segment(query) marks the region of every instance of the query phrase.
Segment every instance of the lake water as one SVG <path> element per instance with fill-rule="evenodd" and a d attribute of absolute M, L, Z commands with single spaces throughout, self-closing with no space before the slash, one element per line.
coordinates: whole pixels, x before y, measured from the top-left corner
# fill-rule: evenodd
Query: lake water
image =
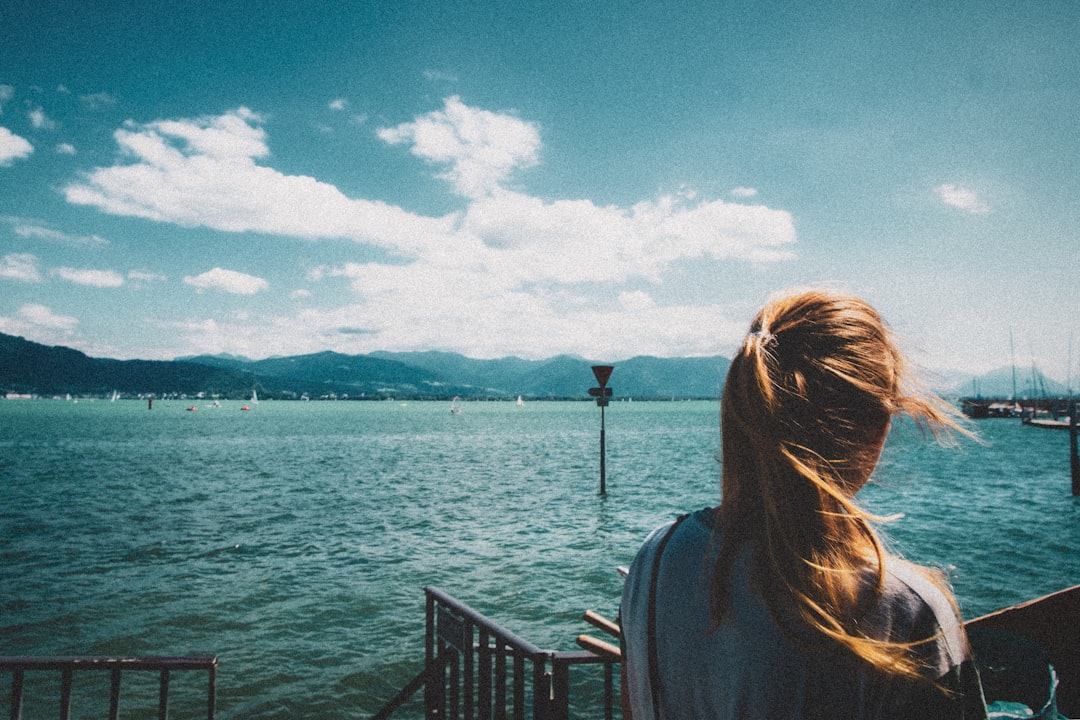
<path fill-rule="evenodd" d="M 591 629 L 579 619 L 586 608 L 614 617 L 621 589 L 615 566 L 628 564 L 645 534 L 668 518 L 718 501 L 718 404 L 714 402 L 614 403 L 606 410 L 607 496 L 599 496 L 599 410 L 593 403 L 465 403 L 457 416 L 446 403 L 352 402 L 262 402 L 245 413 L 237 401 L 187 412 L 188 402 L 84 401 L 76 403 L 44 400 L 0 402 L 0 655 L 217 655 L 219 718 L 365 718 L 372 714 L 422 668 L 424 585 L 437 586 L 527 639 L 548 649 L 575 650 L 574 637 Z M 897 423 L 875 480 L 859 497 L 879 514 L 905 513 L 884 529 L 893 547 L 913 560 L 947 568 L 966 617 L 1080 583 L 1080 503 L 1070 495 L 1068 433 L 1022 427 L 1017 420 L 990 420 L 977 425 L 986 445 L 963 441 L 958 449 L 941 449 L 908 424 Z M 56 691 L 38 716 L 30 705 L 23 717 L 55 717 Z"/>

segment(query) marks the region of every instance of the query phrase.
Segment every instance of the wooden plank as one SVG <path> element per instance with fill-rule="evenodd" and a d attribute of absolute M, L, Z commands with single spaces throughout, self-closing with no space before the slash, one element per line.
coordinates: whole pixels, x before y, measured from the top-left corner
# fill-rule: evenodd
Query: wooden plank
<path fill-rule="evenodd" d="M 1058 700 L 1059 711 L 1069 717 L 1080 717 L 1080 584 L 1045 596 L 996 611 L 969 621 L 964 625 L 969 628 L 1000 628 L 1025 635 L 1038 643 L 1047 654 L 1059 677 Z"/>

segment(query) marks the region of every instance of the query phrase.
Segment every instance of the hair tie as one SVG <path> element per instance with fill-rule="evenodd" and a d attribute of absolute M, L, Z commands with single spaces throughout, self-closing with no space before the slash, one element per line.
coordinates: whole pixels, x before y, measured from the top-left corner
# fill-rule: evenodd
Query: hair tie
<path fill-rule="evenodd" d="M 777 340 L 776 336 L 772 334 L 769 330 L 762 328 L 750 333 L 750 336 L 756 340 L 763 347 L 768 347 L 775 344 Z"/>

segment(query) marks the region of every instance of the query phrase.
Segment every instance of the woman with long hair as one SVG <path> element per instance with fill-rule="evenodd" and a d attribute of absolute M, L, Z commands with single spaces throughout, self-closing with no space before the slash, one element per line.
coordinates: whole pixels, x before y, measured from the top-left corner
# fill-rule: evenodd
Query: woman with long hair
<path fill-rule="evenodd" d="M 906 414 L 941 440 L 963 430 L 952 408 L 914 383 L 884 321 L 872 307 L 858 297 L 827 291 L 808 291 L 780 296 L 761 308 L 729 369 L 721 403 L 721 505 L 696 512 L 653 531 L 637 554 L 625 586 L 622 603 L 624 713 L 637 720 L 683 718 L 982 718 L 987 714 L 955 601 L 941 574 L 887 554 L 873 526 L 875 518 L 858 506 L 854 497 L 875 469 L 894 415 Z"/>

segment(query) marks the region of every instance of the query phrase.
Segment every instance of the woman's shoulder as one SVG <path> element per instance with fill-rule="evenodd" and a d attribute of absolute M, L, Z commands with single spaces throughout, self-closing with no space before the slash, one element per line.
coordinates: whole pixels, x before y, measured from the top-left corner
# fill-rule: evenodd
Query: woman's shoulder
<path fill-rule="evenodd" d="M 681 554 L 692 546 L 706 547 L 715 529 L 715 511 L 711 508 L 706 508 L 685 514 L 659 525 L 645 539 L 637 552 L 630 570 L 632 575 L 639 573 L 646 567 L 650 567 L 657 553 L 669 545 Z"/>
<path fill-rule="evenodd" d="M 690 535 L 712 535 L 717 523 L 715 508 L 704 508 L 699 510 L 681 515 L 658 526 L 646 537 L 641 549 L 645 550 L 656 546 L 679 533 L 681 538 Z"/>
<path fill-rule="evenodd" d="M 889 557 L 886 564 L 886 599 L 891 612 L 906 615 L 906 621 L 893 617 L 894 622 L 912 623 L 914 639 L 938 635 L 951 665 L 956 665 L 966 659 L 968 652 L 962 623 L 956 603 L 942 573 L 896 557 Z"/>
<path fill-rule="evenodd" d="M 934 610 L 935 614 L 955 618 L 957 614 L 955 605 L 942 573 L 895 556 L 886 559 L 886 591 L 895 594 L 902 594 L 919 600 Z"/>

